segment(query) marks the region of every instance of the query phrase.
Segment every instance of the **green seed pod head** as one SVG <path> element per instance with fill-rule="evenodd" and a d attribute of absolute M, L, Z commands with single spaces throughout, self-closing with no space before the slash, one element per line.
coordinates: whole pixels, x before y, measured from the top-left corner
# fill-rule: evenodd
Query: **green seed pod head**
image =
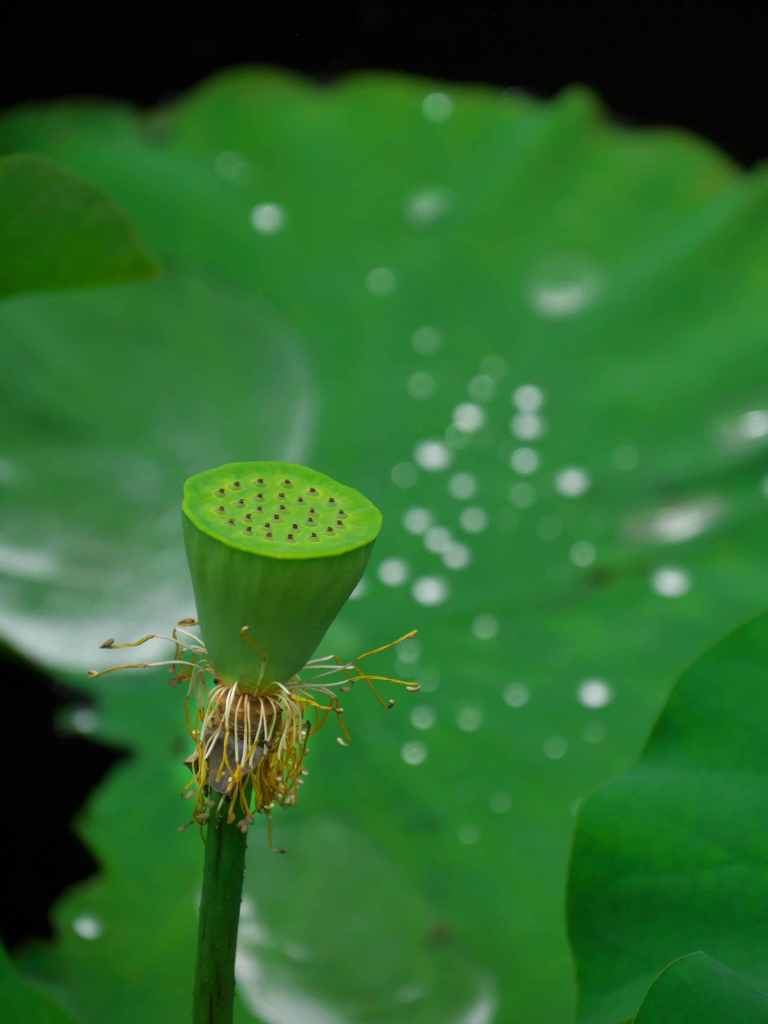
<path fill-rule="evenodd" d="M 202 635 L 217 677 L 251 691 L 265 689 L 277 681 L 287 681 L 305 665 L 361 577 L 383 520 L 378 508 L 357 491 L 311 469 L 283 462 L 243 462 L 227 464 L 190 477 L 185 483 L 183 506 L 184 537 Z"/>

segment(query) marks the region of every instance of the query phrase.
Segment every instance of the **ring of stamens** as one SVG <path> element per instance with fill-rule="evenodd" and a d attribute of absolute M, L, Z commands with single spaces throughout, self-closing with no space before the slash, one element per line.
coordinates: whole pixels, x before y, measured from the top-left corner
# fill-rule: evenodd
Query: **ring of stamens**
<path fill-rule="evenodd" d="M 210 695 L 196 742 L 193 772 L 199 793 L 207 788 L 229 802 L 228 820 L 234 820 L 239 809 L 247 818 L 255 813 L 269 811 L 275 804 L 290 805 L 296 802 L 297 789 L 301 782 L 308 730 L 301 703 L 290 693 L 259 694 L 240 691 L 237 684 L 217 683 Z"/>
<path fill-rule="evenodd" d="M 187 761 L 193 775 L 191 786 L 197 799 L 193 820 L 204 824 L 217 802 L 219 811 L 227 803 L 227 820 L 247 829 L 256 813 L 267 814 L 271 846 L 271 809 L 276 805 L 295 805 L 305 773 L 304 764 L 310 737 L 325 725 L 330 715 L 335 714 L 339 729 L 338 742 L 345 747 L 351 740 L 338 694 L 349 692 L 357 681 L 364 681 L 381 705 L 391 709 L 395 700 L 383 698 L 374 684 L 381 681 L 404 687 L 409 692 L 418 692 L 419 683 L 366 672 L 359 662 L 396 646 L 417 634 L 415 630 L 346 662 L 333 655 L 312 658 L 299 673 L 286 682 L 261 683 L 254 689 L 218 679 L 202 639 L 185 627 L 198 625 L 195 619 L 181 619 L 168 635 L 148 634 L 131 643 L 103 642 L 102 649 L 136 648 L 154 639 L 169 640 L 176 646 L 173 659 L 116 665 L 87 673 L 92 677 L 129 669 L 168 666 L 173 673 L 172 684 L 187 683 L 185 710 L 189 732 L 195 742 L 195 752 Z M 260 652 L 260 646 L 246 625 L 240 630 L 244 640 Z M 310 709 L 316 713 L 313 723 L 305 718 Z M 266 652 L 260 655 L 266 664 Z"/>

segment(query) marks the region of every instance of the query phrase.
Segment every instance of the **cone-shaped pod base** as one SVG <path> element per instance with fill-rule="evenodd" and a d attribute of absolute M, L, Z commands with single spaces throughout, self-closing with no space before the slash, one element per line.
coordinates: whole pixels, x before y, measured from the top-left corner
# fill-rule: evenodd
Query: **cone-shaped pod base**
<path fill-rule="evenodd" d="M 272 682 L 289 680 L 313 654 L 326 631 L 362 575 L 383 520 L 378 509 L 359 492 L 309 468 L 281 462 L 235 462 L 193 476 L 185 482 L 183 508 L 184 536 L 203 639 L 218 677 L 227 682 L 239 682 L 243 689 L 267 688 Z"/>

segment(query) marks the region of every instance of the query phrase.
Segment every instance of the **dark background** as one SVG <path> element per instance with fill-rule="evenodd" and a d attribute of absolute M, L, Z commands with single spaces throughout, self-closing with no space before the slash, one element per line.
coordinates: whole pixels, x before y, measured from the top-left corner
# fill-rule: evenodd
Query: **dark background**
<path fill-rule="evenodd" d="M 33 4 L 9 3 L 0 12 L 0 105 L 72 95 L 95 94 L 146 105 L 169 99 L 214 71 L 238 63 L 264 63 L 294 69 L 323 81 L 352 70 L 371 68 L 398 70 L 454 81 L 475 81 L 522 89 L 547 98 L 569 83 L 580 82 L 595 89 L 618 119 L 637 124 L 675 124 L 707 136 L 747 166 L 768 155 L 765 122 L 767 6 L 698 2 L 583 4 L 524 3 L 460 5 L 454 9 L 375 2 L 319 3 L 176 5 L 157 1 L 153 8 L 109 6 L 89 17 L 67 4 L 58 12 Z"/>

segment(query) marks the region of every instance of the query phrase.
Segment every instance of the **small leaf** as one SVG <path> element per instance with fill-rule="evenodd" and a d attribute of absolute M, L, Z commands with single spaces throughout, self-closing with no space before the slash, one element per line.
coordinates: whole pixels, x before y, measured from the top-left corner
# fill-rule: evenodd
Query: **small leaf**
<path fill-rule="evenodd" d="M 14 968 L 4 949 L 0 945 L 0 1017 L 4 1024 L 75 1024 L 75 1019 L 62 1009 L 44 992 L 24 982 Z"/>
<path fill-rule="evenodd" d="M 34 155 L 21 154 L 0 158 L 0 297 L 26 292 L 111 284 L 154 276 L 159 269 L 144 249 L 127 217 L 104 193 L 59 167 L 50 160 Z"/>
<path fill-rule="evenodd" d="M 570 882 L 570 927 L 581 990 L 580 1020 L 586 1024 L 610 1024 L 636 1007 L 646 987 L 663 965 L 699 944 L 760 986 L 768 986 L 768 934 L 765 927 L 765 908 L 768 903 L 768 840 L 762 823 L 768 818 L 768 756 L 765 743 L 765 723 L 768 718 L 768 615 L 763 615 L 719 643 L 683 673 L 636 767 L 594 793 L 581 808 L 575 841 Z"/>
<path fill-rule="evenodd" d="M 682 957 L 668 965 L 651 986 L 635 1019 L 635 1024 L 679 1024 L 689 1021 L 699 1024 L 765 1024 L 768 1020 L 768 995 L 754 988 L 728 967 L 702 952 L 697 952 Z"/>

